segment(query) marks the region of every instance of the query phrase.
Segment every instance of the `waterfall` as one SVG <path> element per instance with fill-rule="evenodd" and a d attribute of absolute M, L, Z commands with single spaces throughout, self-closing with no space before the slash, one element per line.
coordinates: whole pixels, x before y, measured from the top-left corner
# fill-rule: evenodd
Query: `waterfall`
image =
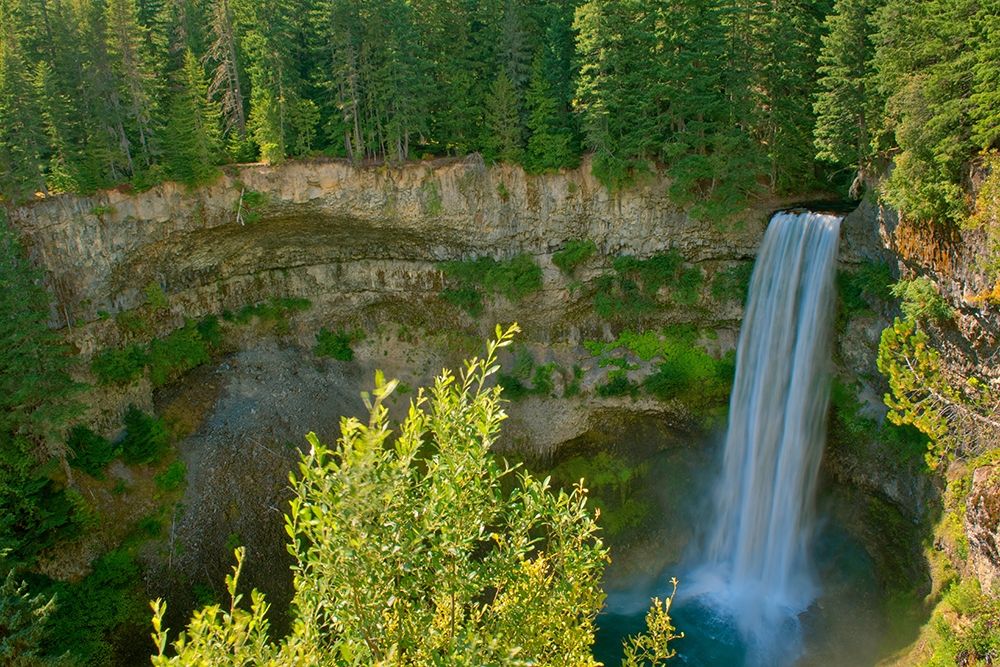
<path fill-rule="evenodd" d="M 747 648 L 749 663 L 773 665 L 789 660 L 788 650 L 796 641 L 798 615 L 810 605 L 817 592 L 809 554 L 814 522 L 813 504 L 826 427 L 836 254 L 838 250 L 840 218 L 826 214 L 782 212 L 772 217 L 754 268 L 747 307 L 740 336 L 721 475 L 715 491 L 715 518 L 693 583 L 712 605 L 731 618 Z"/>

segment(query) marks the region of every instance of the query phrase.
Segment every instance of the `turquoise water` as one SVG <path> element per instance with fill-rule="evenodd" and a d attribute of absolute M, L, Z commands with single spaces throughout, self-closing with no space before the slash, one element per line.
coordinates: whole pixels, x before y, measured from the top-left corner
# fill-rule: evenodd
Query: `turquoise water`
<path fill-rule="evenodd" d="M 664 597 L 672 588 L 668 581 L 671 572 L 680 579 L 680 587 L 671 613 L 675 626 L 686 635 L 672 646 L 679 654 L 672 664 L 700 667 L 784 667 L 788 666 L 863 667 L 873 665 L 883 656 L 885 621 L 874 565 L 864 548 L 843 529 L 829 522 L 820 530 L 815 545 L 815 556 L 821 588 L 819 597 L 807 611 L 777 631 L 782 640 L 774 653 L 763 656 L 741 642 L 733 620 L 722 615 L 704 599 L 684 597 L 685 564 L 681 562 L 667 564 L 663 573 L 652 579 L 635 578 L 635 585 L 629 588 L 628 581 L 618 579 L 610 591 L 604 612 L 599 616 L 595 656 L 606 665 L 620 665 L 623 639 L 644 630 L 646 609 L 652 596 Z"/>
<path fill-rule="evenodd" d="M 763 664 L 771 667 L 871 667 L 890 652 L 881 579 L 873 561 L 862 544 L 844 525 L 858 526 L 865 502 L 862 493 L 832 486 L 820 492 L 817 531 L 812 557 L 819 586 L 819 596 L 795 624 L 780 632 L 782 657 L 757 662 L 741 643 L 733 622 L 700 600 L 685 596 L 689 572 L 699 565 L 698 548 L 707 530 L 711 509 L 707 501 L 716 469 L 717 443 L 697 439 L 681 444 L 675 439 L 661 442 L 647 430 L 633 433 L 632 448 L 643 450 L 637 459 L 648 465 L 648 471 L 631 491 L 647 499 L 653 506 L 645 526 L 631 535 L 610 542 L 612 561 L 604 581 L 608 597 L 604 612 L 599 616 L 595 656 L 609 667 L 620 665 L 622 639 L 643 630 L 650 597 L 669 595 L 671 576 L 679 580 L 678 593 L 672 613 L 676 628 L 686 636 L 673 644 L 679 655 L 671 664 L 701 667 L 746 667 Z"/>

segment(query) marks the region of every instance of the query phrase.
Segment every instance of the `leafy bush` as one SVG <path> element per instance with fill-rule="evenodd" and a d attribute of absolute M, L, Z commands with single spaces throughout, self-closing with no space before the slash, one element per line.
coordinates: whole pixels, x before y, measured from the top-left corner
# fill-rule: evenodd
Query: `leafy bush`
<path fill-rule="evenodd" d="M 445 262 L 440 265 L 446 276 L 456 284 L 443 291 L 441 296 L 446 300 L 462 307 L 471 315 L 478 316 L 481 311 L 482 294 L 499 294 L 512 301 L 518 301 L 541 288 L 542 282 L 542 271 L 531 255 L 521 254 L 510 260 L 500 262 L 488 257 L 482 257 L 474 260 Z"/>
<path fill-rule="evenodd" d="M 99 384 L 103 385 L 118 384 L 127 384 L 139 378 L 142 374 L 147 361 L 147 354 L 142 345 L 132 344 L 123 349 L 111 349 L 103 350 L 95 354 L 91 361 L 91 370 L 97 376 Z"/>
<path fill-rule="evenodd" d="M 637 394 L 639 387 L 633 382 L 628 379 L 626 371 L 620 369 L 609 372 L 607 381 L 596 388 L 596 393 L 602 397 L 611 397 L 629 395 L 633 396 Z"/>
<path fill-rule="evenodd" d="M 73 454 L 69 461 L 70 465 L 85 472 L 95 478 L 102 478 L 104 469 L 117 456 L 121 453 L 119 446 L 115 444 L 83 425 L 76 425 L 70 430 L 66 445 Z"/>
<path fill-rule="evenodd" d="M 329 662 L 335 655 L 352 664 L 489 665 L 522 662 L 545 667 L 593 664 L 594 622 L 605 598 L 599 587 L 607 557 L 582 486 L 554 493 L 548 482 L 498 462 L 491 455 L 504 414 L 499 388 L 489 386 L 489 376 L 496 371 L 496 351 L 509 343 L 513 329 L 499 333 L 485 357 L 466 362 L 458 378 L 445 371 L 394 432 L 383 404 L 396 385 L 377 374 L 369 419 L 343 419 L 341 436 L 333 448 L 325 447 L 312 432 L 306 437 L 311 445 L 292 480 L 293 496 L 286 522 L 294 574 L 290 634 L 274 642 L 268 635 L 265 596 L 253 590 L 249 610 L 242 609 L 237 591 L 245 550 L 236 549 L 237 566 L 226 581 L 235 614 L 216 606 L 197 611 L 183 639 L 169 648 L 162 601 L 154 602 L 155 666 L 227 663 L 273 665 Z M 646 642 L 666 649 L 671 634 L 664 629 Z"/>
<path fill-rule="evenodd" d="M 934 282 L 928 277 L 922 276 L 912 280 L 901 280 L 891 287 L 892 295 L 902 300 L 900 307 L 906 317 L 915 321 L 930 321 L 941 322 L 951 319 L 954 315 L 953 311 L 940 295 Z"/>
<path fill-rule="evenodd" d="M 597 250 L 596 244 L 590 239 L 582 240 L 571 240 L 567 242 L 563 248 L 552 255 L 552 261 L 561 271 L 567 275 L 572 275 L 576 268 L 592 256 Z"/>
<path fill-rule="evenodd" d="M 169 435 L 165 422 L 161 419 L 144 413 L 134 405 L 129 405 L 124 418 L 124 423 L 126 431 L 120 443 L 124 462 L 130 464 L 147 464 L 159 460 L 165 453 L 169 444 Z"/>
<path fill-rule="evenodd" d="M 170 466 L 162 472 L 156 475 L 154 479 L 157 486 L 161 490 L 169 492 L 178 488 L 184 483 L 186 476 L 186 464 L 179 459 L 170 464 Z"/>
<path fill-rule="evenodd" d="M 144 289 L 148 305 L 155 311 L 164 310 L 169 307 L 169 301 L 164 291 L 160 285 L 152 280 Z"/>
<path fill-rule="evenodd" d="M 737 300 L 745 304 L 748 294 L 749 285 L 753 269 L 753 262 L 742 262 L 716 272 L 713 277 L 710 290 L 713 298 L 719 301 Z"/>
<path fill-rule="evenodd" d="M 202 338 L 198 327 L 189 321 L 185 326 L 172 332 L 164 338 L 153 340 L 149 345 L 148 362 L 151 382 L 154 387 L 159 387 L 175 379 L 184 373 L 210 360 L 209 346 Z"/>
<path fill-rule="evenodd" d="M 353 343 L 361 339 L 361 333 L 349 333 L 343 330 L 332 332 L 322 327 L 315 337 L 317 342 L 314 351 L 317 356 L 328 357 L 341 361 L 353 361 L 354 353 L 352 347 Z"/>
<path fill-rule="evenodd" d="M 659 305 L 658 294 L 661 288 L 666 287 L 670 290 L 671 297 L 682 305 L 693 305 L 698 299 L 703 278 L 700 268 L 685 265 L 682 255 L 675 248 L 643 260 L 627 255 L 617 257 L 613 263 L 614 273 L 601 276 L 595 283 L 594 304 L 596 313 L 604 319 L 636 319 L 656 309 Z"/>

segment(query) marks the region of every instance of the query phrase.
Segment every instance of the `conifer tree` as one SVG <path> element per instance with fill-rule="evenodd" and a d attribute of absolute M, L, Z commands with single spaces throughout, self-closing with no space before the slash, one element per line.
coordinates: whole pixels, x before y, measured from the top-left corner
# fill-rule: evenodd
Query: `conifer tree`
<path fill-rule="evenodd" d="M 212 39 L 208 53 L 210 62 L 215 66 L 210 86 L 210 93 L 219 100 L 225 121 L 225 132 L 234 132 L 241 140 L 246 134 L 245 100 L 239 65 L 239 43 L 234 30 L 232 11 L 228 0 L 213 0 L 211 12 L 211 35 Z"/>
<path fill-rule="evenodd" d="M 980 23 L 976 53 L 976 62 L 973 66 L 974 80 L 974 89 L 971 99 L 973 107 L 971 112 L 974 119 L 973 138 L 980 148 L 984 150 L 1000 147 L 1000 2 L 996 0 L 984 0 L 978 16 Z"/>
<path fill-rule="evenodd" d="M 154 127 L 156 122 L 157 80 L 150 54 L 146 28 L 140 21 L 137 0 L 108 0 L 105 10 L 108 52 L 111 57 L 121 96 L 128 114 L 130 138 L 136 143 L 139 164 L 132 163 L 133 175 L 152 166 L 156 150 L 155 146 Z"/>
<path fill-rule="evenodd" d="M 19 51 L 16 39 L 9 23 L 0 29 L 0 66 L 0 131 L 0 199 L 18 201 L 32 197 L 36 191 L 45 191 L 45 185 L 42 169 L 43 155 L 46 150 L 46 138 L 40 121 L 41 113 L 31 73 Z"/>
<path fill-rule="evenodd" d="M 819 88 L 814 107 L 817 117 L 815 132 L 815 143 L 818 159 L 855 167 L 860 178 L 873 158 L 872 136 L 873 128 L 877 126 L 879 109 L 874 89 L 873 60 L 874 56 L 873 29 L 873 15 L 878 5 L 878 0 L 837 0 L 833 11 L 826 20 L 819 62 Z"/>
<path fill-rule="evenodd" d="M 221 115 L 217 104 L 208 99 L 207 87 L 203 68 L 190 50 L 185 53 L 184 67 L 179 73 L 177 89 L 172 98 L 169 118 L 165 133 L 166 145 L 165 153 L 167 173 L 170 178 L 189 184 L 196 184 L 207 180 L 216 173 L 215 167 L 221 155 L 220 127 Z"/>
<path fill-rule="evenodd" d="M 521 125 L 516 91 L 505 69 L 501 69 L 493 83 L 486 100 L 486 123 L 487 133 L 483 141 L 483 155 L 489 161 L 520 162 L 523 154 L 523 134 Z"/>
<path fill-rule="evenodd" d="M 72 399 L 77 387 L 66 372 L 71 361 L 58 335 L 48 328 L 49 295 L 39 284 L 39 276 L 28 262 L 18 241 L 0 213 L 0 551 L 11 548 L 14 559 L 24 559 L 50 542 L 53 532 L 67 525 L 71 521 L 69 505 L 60 494 L 55 494 L 42 466 L 54 458 L 66 461 L 62 436 L 68 420 L 78 409 Z"/>
<path fill-rule="evenodd" d="M 541 52 L 533 64 L 531 82 L 527 92 L 526 105 L 528 114 L 527 127 L 529 135 L 524 161 L 525 168 L 530 172 L 539 173 L 556 169 L 573 164 L 576 159 L 576 152 L 573 145 L 572 129 L 563 124 L 557 101 L 544 71 Z"/>

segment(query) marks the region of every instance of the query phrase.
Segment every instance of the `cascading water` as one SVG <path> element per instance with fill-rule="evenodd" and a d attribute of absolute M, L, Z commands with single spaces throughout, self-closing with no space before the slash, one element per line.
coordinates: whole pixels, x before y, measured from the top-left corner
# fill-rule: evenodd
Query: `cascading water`
<path fill-rule="evenodd" d="M 740 337 L 721 477 L 716 485 L 714 522 L 697 572 L 688 579 L 688 593 L 702 597 L 707 605 L 731 618 L 745 646 L 749 664 L 776 665 L 794 658 L 798 616 L 815 599 L 816 587 L 808 556 L 814 525 L 813 509 L 817 477 L 824 442 L 829 391 L 828 372 L 832 332 L 835 262 L 838 249 L 840 217 L 819 214 L 783 212 L 773 216 L 756 262 Z"/>

